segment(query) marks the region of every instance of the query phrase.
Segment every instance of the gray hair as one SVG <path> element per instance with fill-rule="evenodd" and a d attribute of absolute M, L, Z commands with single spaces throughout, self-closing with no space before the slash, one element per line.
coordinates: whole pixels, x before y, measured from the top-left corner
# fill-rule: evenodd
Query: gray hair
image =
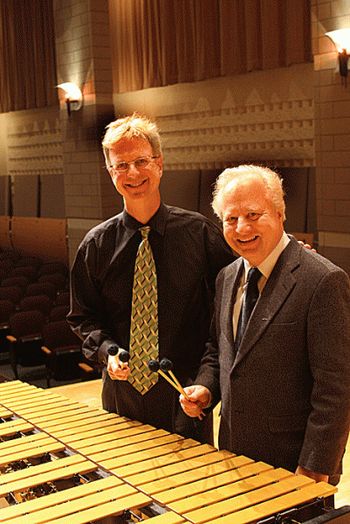
<path fill-rule="evenodd" d="M 109 150 L 123 138 L 141 138 L 148 141 L 152 148 L 153 156 L 160 156 L 162 152 L 161 147 L 161 143 L 158 129 L 155 123 L 146 117 L 137 113 L 133 113 L 132 115 L 117 119 L 109 124 L 106 128 L 107 130 L 102 142 L 103 151 L 107 165 L 109 162 Z"/>
<path fill-rule="evenodd" d="M 285 209 L 284 193 L 282 183 L 282 179 L 277 173 L 266 167 L 254 165 L 241 165 L 237 167 L 225 169 L 217 178 L 213 194 L 212 208 L 217 216 L 222 220 L 223 216 L 222 203 L 224 193 L 227 186 L 231 181 L 251 175 L 259 177 L 263 182 L 270 198 L 275 207 L 281 214 L 283 218 L 283 222 L 286 218 Z"/>

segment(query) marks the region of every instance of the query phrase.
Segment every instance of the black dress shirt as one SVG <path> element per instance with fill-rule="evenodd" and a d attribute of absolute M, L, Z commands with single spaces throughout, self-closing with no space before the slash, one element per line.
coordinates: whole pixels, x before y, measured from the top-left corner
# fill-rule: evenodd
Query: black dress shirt
<path fill-rule="evenodd" d="M 220 269 L 233 261 L 233 254 L 225 242 L 219 228 L 200 214 L 161 204 L 160 208 L 147 224 L 151 227 L 149 238 L 157 268 L 159 333 L 159 358 L 168 357 L 173 363 L 175 373 L 183 385 L 188 385 L 195 378 L 208 336 L 216 276 Z M 116 343 L 128 351 L 130 325 L 132 290 L 135 258 L 141 238 L 139 228 L 144 226 L 124 211 L 94 228 L 86 236 L 78 250 L 71 274 L 72 301 L 68 321 L 83 341 L 83 350 L 87 358 L 106 365 L 108 357 L 107 348 Z M 106 374 L 103 394 L 104 408 L 172 431 L 178 431 L 174 422 L 178 394 L 162 379 L 143 397 L 126 381 L 111 381 Z M 151 398 L 155 406 L 146 405 Z"/>

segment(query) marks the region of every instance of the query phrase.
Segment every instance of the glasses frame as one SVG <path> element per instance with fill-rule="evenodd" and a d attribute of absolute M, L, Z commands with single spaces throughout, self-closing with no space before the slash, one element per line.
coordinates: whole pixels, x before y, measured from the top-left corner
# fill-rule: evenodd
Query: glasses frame
<path fill-rule="evenodd" d="M 141 156 L 129 162 L 125 161 L 122 161 L 116 164 L 111 164 L 107 166 L 107 169 L 117 173 L 121 173 L 124 174 L 129 172 L 131 166 L 132 166 L 139 171 L 140 170 L 146 169 L 148 168 L 150 163 L 151 163 L 156 159 L 160 157 L 158 156 Z M 146 160 L 147 164 L 143 166 L 137 166 L 136 163 L 141 160 Z M 126 164 L 126 168 L 121 168 L 115 167 L 121 164 Z"/>

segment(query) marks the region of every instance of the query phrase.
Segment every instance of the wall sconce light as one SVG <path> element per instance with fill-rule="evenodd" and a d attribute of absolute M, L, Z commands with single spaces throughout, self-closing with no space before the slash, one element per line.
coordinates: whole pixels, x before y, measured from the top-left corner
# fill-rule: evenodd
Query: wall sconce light
<path fill-rule="evenodd" d="M 83 96 L 81 91 L 79 87 L 75 84 L 71 82 L 66 82 L 55 86 L 61 89 L 65 92 L 65 100 L 67 108 L 68 116 L 70 116 L 72 111 L 78 111 L 82 106 L 83 100 Z"/>
<path fill-rule="evenodd" d="M 339 75 L 340 73 L 341 77 L 342 84 L 346 86 L 347 85 L 348 67 L 348 62 L 350 54 L 350 28 L 344 28 L 324 33 L 333 41 L 337 49 L 338 53 Z"/>

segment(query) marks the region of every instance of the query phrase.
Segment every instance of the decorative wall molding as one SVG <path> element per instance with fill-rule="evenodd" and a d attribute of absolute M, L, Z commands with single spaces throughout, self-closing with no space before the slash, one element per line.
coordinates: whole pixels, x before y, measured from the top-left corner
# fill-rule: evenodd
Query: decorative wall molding
<path fill-rule="evenodd" d="M 115 114 L 123 115 L 138 111 L 156 119 L 161 133 L 166 170 L 221 169 L 230 165 L 249 162 L 260 162 L 278 167 L 307 167 L 314 166 L 314 128 L 313 71 L 312 64 L 300 64 L 287 68 L 257 72 L 229 77 L 224 77 L 193 83 L 187 83 L 114 95 Z"/>
<path fill-rule="evenodd" d="M 314 162 L 314 143 L 313 100 L 309 99 L 236 107 L 223 109 L 219 112 L 199 111 L 191 113 L 161 116 L 156 119 L 161 131 L 166 165 L 169 170 L 190 169 L 204 169 L 223 168 L 236 163 L 262 161 L 270 165 L 298 167 L 312 166 Z"/>
<path fill-rule="evenodd" d="M 61 128 L 58 112 L 56 108 L 55 110 L 43 112 L 29 111 L 10 113 L 7 120 L 7 135 L 8 175 L 42 175 L 63 174 L 63 148 Z"/>

